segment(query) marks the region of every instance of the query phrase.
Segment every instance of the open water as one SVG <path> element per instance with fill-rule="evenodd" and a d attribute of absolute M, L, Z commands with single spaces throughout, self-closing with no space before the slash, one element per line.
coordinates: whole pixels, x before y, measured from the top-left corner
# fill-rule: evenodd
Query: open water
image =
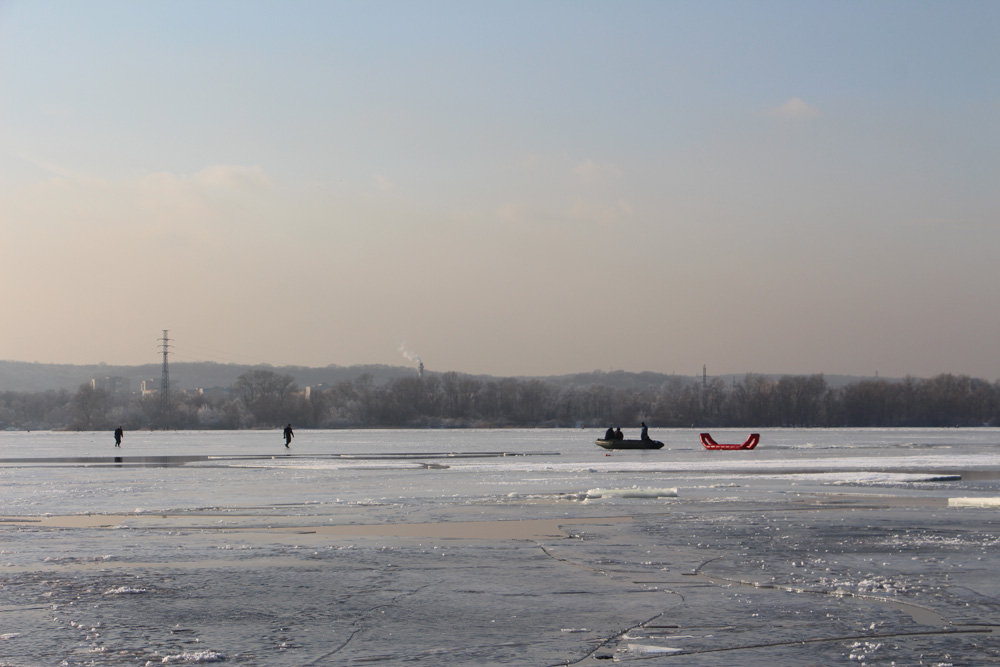
<path fill-rule="evenodd" d="M 219 663 L 254 665 L 588 665 L 624 662 L 646 665 L 817 664 L 1000 664 L 998 565 L 1000 561 L 1000 429 L 971 429 L 765 430 L 754 451 L 704 451 L 694 430 L 652 430 L 662 450 L 607 452 L 593 444 L 603 431 L 576 429 L 484 430 L 300 430 L 287 450 L 279 431 L 198 432 L 126 432 L 122 448 L 114 448 L 111 432 L 0 432 L 0 667 L 47 665 L 127 665 Z M 712 432 L 719 442 L 743 442 L 747 432 Z"/>

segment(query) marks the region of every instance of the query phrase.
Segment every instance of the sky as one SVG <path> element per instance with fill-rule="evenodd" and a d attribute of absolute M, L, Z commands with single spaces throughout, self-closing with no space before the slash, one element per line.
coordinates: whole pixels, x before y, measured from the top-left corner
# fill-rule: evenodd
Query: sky
<path fill-rule="evenodd" d="M 428 371 L 524 376 L 619 370 L 686 374 L 766 373 L 928 377 L 945 372 L 1000 380 L 1000 2 L 984 1 L 631 1 L 331 1 L 173 0 L 169 2 L 0 0 L 0 359 L 57 363 L 157 364 L 163 330 L 169 330 L 171 360 L 283 365 L 425 364 Z"/>

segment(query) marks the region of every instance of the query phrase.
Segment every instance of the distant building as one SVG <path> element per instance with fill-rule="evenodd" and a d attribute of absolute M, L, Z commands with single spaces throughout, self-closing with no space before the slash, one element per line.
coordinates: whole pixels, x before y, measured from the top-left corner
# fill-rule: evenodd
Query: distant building
<path fill-rule="evenodd" d="M 140 382 L 140 393 L 143 398 L 155 396 L 159 394 L 161 383 L 161 379 L 147 379 Z M 206 392 L 205 388 L 201 387 L 189 390 L 187 389 L 178 390 L 176 386 L 172 384 L 172 394 L 182 393 L 186 395 L 203 396 Z"/>
<path fill-rule="evenodd" d="M 114 376 L 106 376 L 103 378 L 95 378 L 91 380 L 91 385 L 94 390 L 101 390 L 112 396 L 128 396 L 131 392 L 131 381 L 129 378 Z"/>

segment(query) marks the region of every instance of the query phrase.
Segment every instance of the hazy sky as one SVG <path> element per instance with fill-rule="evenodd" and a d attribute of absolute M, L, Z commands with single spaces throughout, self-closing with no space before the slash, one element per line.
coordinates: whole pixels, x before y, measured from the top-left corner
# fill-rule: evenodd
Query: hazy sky
<path fill-rule="evenodd" d="M 410 364 L 403 352 L 420 355 L 429 370 L 523 376 L 614 369 L 683 373 L 817 373 L 924 377 L 946 372 L 1000 379 L 1000 2 L 554 1 L 500 2 L 0 1 L 0 359 L 63 363 L 156 364 L 160 331 L 169 328 L 175 360 L 307 365 Z"/>

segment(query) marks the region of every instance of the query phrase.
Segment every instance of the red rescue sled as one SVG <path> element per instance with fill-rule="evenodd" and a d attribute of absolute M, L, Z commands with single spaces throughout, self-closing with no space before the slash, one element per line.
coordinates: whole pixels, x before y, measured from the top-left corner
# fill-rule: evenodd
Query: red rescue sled
<path fill-rule="evenodd" d="M 716 442 L 709 433 L 701 433 L 700 436 L 702 443 L 707 450 L 752 450 L 757 446 L 760 437 L 759 433 L 752 433 L 745 442 L 738 444 L 721 444 Z"/>

